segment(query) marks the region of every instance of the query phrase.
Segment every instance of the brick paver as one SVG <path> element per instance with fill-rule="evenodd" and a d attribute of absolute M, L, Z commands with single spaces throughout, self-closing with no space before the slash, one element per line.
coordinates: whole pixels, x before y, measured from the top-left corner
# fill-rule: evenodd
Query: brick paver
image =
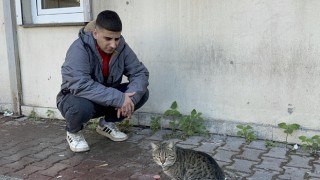
<path fill-rule="evenodd" d="M 41 120 L 35 121 L 24 117 L 19 119 L 0 116 L 0 180 L 39 179 L 43 180 L 56 179 L 61 180 L 68 179 L 103 179 L 114 180 L 118 179 L 143 180 L 152 180 L 154 175 L 160 175 L 162 180 L 169 179 L 162 171 L 161 167 L 154 163 L 151 156 L 150 142 L 168 141 L 163 139 L 163 135 L 173 132 L 169 130 L 161 130 L 155 133 L 151 131 L 148 127 L 133 127 L 128 131 L 129 139 L 124 142 L 113 142 L 97 134 L 94 129 L 85 128 L 84 134 L 90 146 L 90 151 L 82 153 L 75 153 L 71 152 L 65 139 L 64 121 Z M 227 179 L 250 179 L 254 180 L 273 179 L 320 179 L 320 162 L 319 158 L 306 153 L 294 152 L 282 146 L 270 148 L 265 147 L 265 141 L 257 140 L 246 145 L 245 138 L 223 136 L 214 134 L 207 138 L 196 136 L 190 137 L 185 140 L 177 139 L 170 139 L 179 146 L 205 152 L 212 156 L 218 163 L 226 173 Z"/>
<path fill-rule="evenodd" d="M 263 157 L 260 159 L 262 159 L 261 163 L 257 165 L 254 166 L 255 168 L 267 170 L 277 171 L 281 172 L 283 171 L 282 164 L 286 162 L 288 162 L 284 159 L 275 158 L 267 157 Z"/>
<path fill-rule="evenodd" d="M 258 163 L 254 161 L 250 161 L 242 159 L 233 159 L 234 163 L 232 165 L 228 166 L 226 166 L 227 169 L 231 169 L 231 170 L 243 172 L 248 174 L 252 174 L 252 172 L 251 167 L 256 164 Z"/>
<path fill-rule="evenodd" d="M 311 171 L 310 170 L 301 168 L 288 167 L 284 167 L 285 171 L 284 174 L 277 177 L 279 179 L 306 179 L 306 174 Z"/>
<path fill-rule="evenodd" d="M 309 162 L 314 158 L 312 157 L 301 156 L 295 155 L 291 155 L 290 158 L 291 160 L 286 165 L 286 166 L 295 167 L 303 168 L 308 169 L 312 169 L 312 166 L 309 165 Z"/>
<path fill-rule="evenodd" d="M 252 176 L 251 175 L 249 179 L 252 180 L 269 180 L 273 179 L 275 175 L 279 174 L 279 172 L 275 171 L 260 169 L 254 169 L 254 172 Z"/>
<path fill-rule="evenodd" d="M 308 173 L 310 177 L 316 178 L 320 179 L 320 164 L 313 164 L 314 168 L 313 170 L 312 170 Z"/>
<path fill-rule="evenodd" d="M 254 161 L 259 162 L 261 161 L 260 156 L 261 154 L 266 152 L 267 151 L 256 149 L 246 148 L 242 148 L 243 150 L 242 154 L 236 155 L 236 158 L 244 159 Z"/>

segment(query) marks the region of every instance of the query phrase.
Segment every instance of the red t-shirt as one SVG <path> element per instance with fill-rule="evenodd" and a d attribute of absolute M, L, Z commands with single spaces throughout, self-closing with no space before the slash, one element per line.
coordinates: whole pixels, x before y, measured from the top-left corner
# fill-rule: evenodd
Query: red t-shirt
<path fill-rule="evenodd" d="M 100 47 L 96 44 L 97 50 L 98 48 L 99 53 L 101 56 L 103 61 L 102 62 L 102 69 L 104 78 L 106 79 L 108 78 L 109 70 L 109 64 L 112 54 L 108 54 L 102 51 Z"/>

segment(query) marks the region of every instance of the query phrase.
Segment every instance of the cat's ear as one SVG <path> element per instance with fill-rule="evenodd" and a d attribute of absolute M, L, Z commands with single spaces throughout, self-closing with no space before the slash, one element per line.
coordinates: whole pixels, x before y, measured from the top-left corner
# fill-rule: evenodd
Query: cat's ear
<path fill-rule="evenodd" d="M 171 149 L 173 149 L 174 145 L 174 144 L 175 143 L 171 142 L 167 144 L 169 145 L 167 147 Z"/>
<path fill-rule="evenodd" d="M 155 150 L 159 148 L 155 143 L 151 142 L 150 144 L 153 150 Z"/>

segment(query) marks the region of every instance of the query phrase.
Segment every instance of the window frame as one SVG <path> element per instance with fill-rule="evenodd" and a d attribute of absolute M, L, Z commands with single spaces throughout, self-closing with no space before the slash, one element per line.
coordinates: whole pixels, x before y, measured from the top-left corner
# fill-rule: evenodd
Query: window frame
<path fill-rule="evenodd" d="M 22 25 L 26 22 L 29 22 L 26 24 L 48 24 L 71 23 L 81 23 L 88 22 L 92 20 L 91 15 L 91 0 L 80 0 L 80 7 L 53 8 L 51 9 L 41 9 L 42 1 L 40 0 L 29 0 L 30 5 L 30 9 L 21 6 L 21 1 L 27 1 L 25 0 L 15 0 L 16 2 L 16 7 L 17 21 L 18 25 Z M 31 16 L 26 21 L 23 16 L 24 16 L 21 11 L 29 11 Z"/>
<path fill-rule="evenodd" d="M 40 8 L 42 7 L 42 0 L 34 0 L 36 1 L 32 1 L 32 6 L 35 6 L 35 4 L 37 8 L 37 12 L 38 16 L 47 15 L 52 15 L 70 13 L 82 13 L 83 11 L 83 0 L 80 0 L 80 7 L 72 7 L 60 8 L 44 9 Z"/>

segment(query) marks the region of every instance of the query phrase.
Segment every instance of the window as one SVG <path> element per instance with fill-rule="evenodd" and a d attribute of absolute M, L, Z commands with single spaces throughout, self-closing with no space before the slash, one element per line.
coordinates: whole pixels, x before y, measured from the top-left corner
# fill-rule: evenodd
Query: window
<path fill-rule="evenodd" d="M 60 23 L 68 23 L 87 22 L 91 20 L 91 13 L 90 0 L 28 0 L 30 1 L 22 0 L 16 0 L 16 4 L 20 4 L 23 10 L 22 12 L 28 9 L 27 7 L 31 7 L 30 13 L 25 13 L 21 16 L 23 16 L 24 23 L 29 24 L 37 24 Z M 32 14 L 28 16 L 30 20 L 25 21 L 25 14 Z M 19 14 L 19 10 L 17 8 L 17 18 Z M 20 10 L 21 12 L 21 7 Z"/>

